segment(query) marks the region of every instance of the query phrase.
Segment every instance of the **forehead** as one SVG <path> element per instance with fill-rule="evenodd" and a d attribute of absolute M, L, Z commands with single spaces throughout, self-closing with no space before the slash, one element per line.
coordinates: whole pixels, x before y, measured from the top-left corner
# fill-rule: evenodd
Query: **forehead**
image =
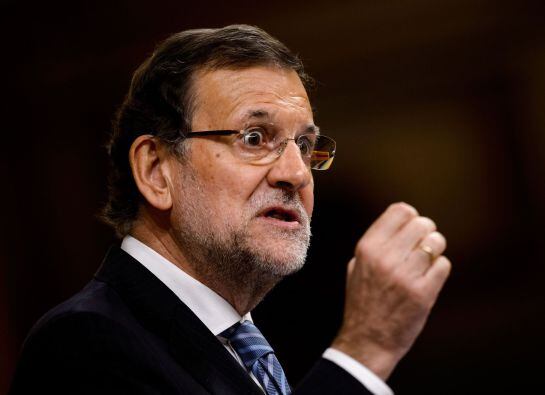
<path fill-rule="evenodd" d="M 202 127 L 227 127 L 217 123 L 228 123 L 234 127 L 256 112 L 264 113 L 273 121 L 288 120 L 312 123 L 312 109 L 306 91 L 297 73 L 292 70 L 273 67 L 251 67 L 242 69 L 232 69 L 200 70 L 195 74 L 193 84 L 194 109 L 193 116 L 193 124 Z"/>

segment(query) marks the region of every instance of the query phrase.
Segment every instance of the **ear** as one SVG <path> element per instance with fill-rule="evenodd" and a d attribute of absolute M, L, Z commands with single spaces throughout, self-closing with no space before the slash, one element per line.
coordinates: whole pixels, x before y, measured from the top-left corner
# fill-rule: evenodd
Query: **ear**
<path fill-rule="evenodd" d="M 172 206 L 172 198 L 170 190 L 167 180 L 168 175 L 167 154 L 166 149 L 160 145 L 152 135 L 141 135 L 132 144 L 129 151 L 129 159 L 131 168 L 135 182 L 140 192 L 149 204 L 159 210 L 169 210 Z"/>

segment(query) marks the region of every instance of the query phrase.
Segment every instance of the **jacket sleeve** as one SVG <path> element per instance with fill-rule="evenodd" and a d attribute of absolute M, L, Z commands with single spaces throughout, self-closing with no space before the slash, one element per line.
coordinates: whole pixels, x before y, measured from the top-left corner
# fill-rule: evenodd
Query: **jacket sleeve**
<path fill-rule="evenodd" d="M 339 394 L 348 395 L 352 394 L 367 395 L 373 395 L 361 383 L 345 370 L 329 360 L 322 358 L 317 362 L 309 373 L 305 377 L 299 385 L 293 391 L 293 395 L 303 395 L 312 394 L 316 395 L 325 394 Z"/>

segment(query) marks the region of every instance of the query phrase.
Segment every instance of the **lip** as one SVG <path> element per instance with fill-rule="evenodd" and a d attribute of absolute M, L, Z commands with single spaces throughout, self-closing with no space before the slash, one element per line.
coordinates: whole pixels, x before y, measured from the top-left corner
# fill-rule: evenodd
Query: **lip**
<path fill-rule="evenodd" d="M 259 212 L 256 216 L 260 219 L 266 220 L 276 225 L 286 226 L 291 228 L 300 226 L 301 222 L 301 218 L 299 213 L 295 210 L 290 209 L 286 207 L 278 206 L 269 206 Z M 276 211 L 290 219 L 289 221 L 283 220 L 266 215 L 271 212 Z"/>
<path fill-rule="evenodd" d="M 268 226 L 274 226 L 274 227 L 283 229 L 288 230 L 298 230 L 301 228 L 301 224 L 299 222 L 295 221 L 287 221 L 281 220 L 271 217 L 263 216 L 259 216 L 261 217 L 257 217 L 257 220 L 262 223 L 264 223 Z"/>

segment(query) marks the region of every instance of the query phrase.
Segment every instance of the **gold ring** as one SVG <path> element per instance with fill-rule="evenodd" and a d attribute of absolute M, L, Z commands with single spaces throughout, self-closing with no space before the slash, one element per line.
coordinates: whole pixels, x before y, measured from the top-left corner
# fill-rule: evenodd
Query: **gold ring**
<path fill-rule="evenodd" d="M 427 254 L 432 262 L 434 261 L 435 257 L 433 250 L 430 246 L 426 245 L 423 245 L 419 247 L 423 252 Z"/>

